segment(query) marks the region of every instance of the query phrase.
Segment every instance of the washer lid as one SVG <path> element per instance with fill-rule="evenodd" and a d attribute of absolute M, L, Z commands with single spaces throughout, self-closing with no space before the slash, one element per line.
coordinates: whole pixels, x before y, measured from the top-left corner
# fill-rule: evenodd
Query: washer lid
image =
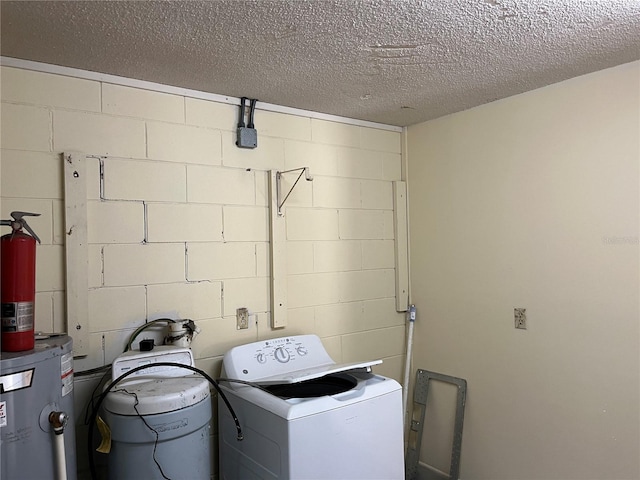
<path fill-rule="evenodd" d="M 268 377 L 256 379 L 252 382 L 261 385 L 290 384 L 316 379 L 329 375 L 359 369 L 365 369 L 369 372 L 371 366 L 377 365 L 384 362 L 381 360 L 374 360 L 370 361 L 341 364 L 334 364 L 324 365 L 302 370 L 293 371 Z"/>
<path fill-rule="evenodd" d="M 207 380 L 197 375 L 184 376 L 186 377 L 159 378 L 143 381 L 124 381 L 115 386 L 111 392 L 105 397 L 104 408 L 115 414 L 126 415 L 147 415 L 171 412 L 192 406 L 206 399 L 209 395 L 209 386 Z"/>
<path fill-rule="evenodd" d="M 382 360 L 376 360 L 338 365 L 331 358 L 317 335 L 301 335 L 278 338 L 274 338 L 239 346 L 233 348 L 224 355 L 223 362 L 224 376 L 230 379 L 236 379 L 265 385 L 274 384 L 294 383 L 317 378 L 328 374 L 363 368 L 369 369 L 373 365 L 381 364 Z M 232 383 L 232 388 L 239 388 L 238 384 Z"/>

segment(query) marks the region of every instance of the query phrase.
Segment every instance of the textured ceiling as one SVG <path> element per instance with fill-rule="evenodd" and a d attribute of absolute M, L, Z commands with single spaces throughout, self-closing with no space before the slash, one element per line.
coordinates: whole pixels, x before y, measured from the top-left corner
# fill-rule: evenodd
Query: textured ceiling
<path fill-rule="evenodd" d="M 1 55 L 149 81 L 235 97 L 246 96 L 269 103 L 394 125 L 409 125 L 601 69 L 640 59 L 640 0 L 288 0 L 151 1 L 1 1 Z"/>

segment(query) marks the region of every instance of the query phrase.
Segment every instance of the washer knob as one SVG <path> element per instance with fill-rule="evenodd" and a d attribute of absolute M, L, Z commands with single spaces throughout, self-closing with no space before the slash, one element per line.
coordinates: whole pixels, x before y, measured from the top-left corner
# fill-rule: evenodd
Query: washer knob
<path fill-rule="evenodd" d="M 308 352 L 307 348 L 303 346 L 300 346 L 296 348 L 298 355 L 303 356 L 307 355 L 308 353 Z"/>
<path fill-rule="evenodd" d="M 277 361 L 281 363 L 287 363 L 290 359 L 290 355 L 288 351 L 284 348 L 282 347 L 277 347 L 274 352 L 274 356 Z"/>
<path fill-rule="evenodd" d="M 256 356 L 257 361 L 261 364 L 267 363 L 266 362 L 266 356 L 263 354 L 265 353 L 258 353 Z"/>

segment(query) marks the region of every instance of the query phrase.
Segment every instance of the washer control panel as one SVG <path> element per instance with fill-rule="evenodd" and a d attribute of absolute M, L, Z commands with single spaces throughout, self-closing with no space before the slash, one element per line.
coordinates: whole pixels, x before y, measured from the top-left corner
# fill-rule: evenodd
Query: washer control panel
<path fill-rule="evenodd" d="M 286 337 L 288 338 L 269 341 L 266 341 L 256 350 L 255 357 L 258 363 L 264 364 L 271 360 L 274 360 L 281 363 L 287 363 L 293 359 L 305 356 L 309 354 L 308 346 L 307 348 L 303 342 L 292 337 Z"/>
<path fill-rule="evenodd" d="M 318 337 L 314 335 L 301 335 L 271 339 L 235 347 L 225 354 L 223 359 L 226 377 L 250 381 L 280 374 L 284 376 L 292 372 L 322 366 L 334 364 Z"/>

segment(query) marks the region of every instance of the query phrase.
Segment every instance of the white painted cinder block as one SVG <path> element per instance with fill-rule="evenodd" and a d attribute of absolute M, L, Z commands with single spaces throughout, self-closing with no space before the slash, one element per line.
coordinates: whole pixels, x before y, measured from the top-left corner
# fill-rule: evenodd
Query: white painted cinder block
<path fill-rule="evenodd" d="M 338 273 L 338 277 L 340 290 L 340 302 L 346 302 L 382 298 L 390 298 L 395 296 L 395 271 L 391 269 L 381 270 L 355 271 Z"/>
<path fill-rule="evenodd" d="M 147 285 L 147 314 L 149 320 L 160 318 L 185 319 L 197 320 L 222 317 L 222 282 L 203 281 L 191 283 L 175 283 L 159 285 Z"/>
<path fill-rule="evenodd" d="M 92 331 L 102 331 L 119 330 L 136 326 L 144 323 L 146 316 L 146 293 L 144 285 L 120 288 L 108 288 L 88 289 L 88 303 L 89 323 Z"/>
<path fill-rule="evenodd" d="M 314 260 L 314 272 L 332 272 L 358 270 L 362 270 L 362 250 L 360 241 L 333 241 L 329 242 L 314 242 L 314 252 L 313 256 Z"/>
<path fill-rule="evenodd" d="M 43 292 L 39 293 L 36 293 L 35 297 L 34 316 L 35 316 L 34 327 L 36 332 L 54 332 L 53 313 L 53 292 Z"/>
<path fill-rule="evenodd" d="M 253 172 L 242 169 L 191 165 L 187 165 L 187 197 L 189 202 L 243 205 L 253 205 L 255 201 L 255 185 Z"/>
<path fill-rule="evenodd" d="M 144 121 L 130 118 L 57 110 L 53 114 L 54 150 L 59 151 L 79 151 L 87 154 L 96 155 L 116 156 L 130 158 L 144 158 L 146 153 Z"/>
<path fill-rule="evenodd" d="M 64 197 L 64 189 L 62 157 L 58 154 L 3 149 L 1 152 L 2 160 L 0 164 L 0 172 L 1 190 L 3 197 L 40 198 L 55 198 L 60 199 Z"/>
<path fill-rule="evenodd" d="M 52 292 L 53 302 L 53 332 L 68 332 L 69 330 L 67 325 L 66 306 L 66 293 L 63 291 Z"/>
<path fill-rule="evenodd" d="M 314 272 L 314 251 L 313 242 L 307 241 L 291 241 L 286 243 L 287 269 L 287 274 L 291 275 Z"/>
<path fill-rule="evenodd" d="M 3 149 L 30 150 L 35 151 L 48 152 L 52 150 L 51 113 L 48 109 L 33 106 L 19 105 L 7 103 L 3 101 L 0 105 L 0 120 L 2 127 L 0 133 L 0 143 Z"/>
<path fill-rule="evenodd" d="M 361 180 L 362 209 L 372 209 L 393 210 L 393 184 L 387 181 Z"/>
<path fill-rule="evenodd" d="M 394 221 L 394 211 L 384 211 L 383 214 L 384 228 L 383 239 L 395 239 Z"/>
<path fill-rule="evenodd" d="M 3 66 L 0 70 L 1 80 L 1 96 L 3 101 L 34 104 L 38 105 L 96 112 L 100 112 L 100 82 L 76 78 Z"/>
<path fill-rule="evenodd" d="M 365 325 L 366 329 L 371 329 L 398 326 L 404 326 L 407 321 L 406 316 L 406 312 L 396 312 L 395 298 L 384 298 L 365 301 L 363 303 Z"/>
<path fill-rule="evenodd" d="M 101 160 L 97 158 L 85 158 L 85 176 L 87 181 L 86 188 L 87 200 L 97 200 L 101 198 L 101 179 L 100 166 Z"/>
<path fill-rule="evenodd" d="M 109 364 L 113 362 L 113 360 L 122 354 L 135 328 L 130 328 L 122 330 L 115 330 L 104 332 L 102 334 L 104 338 L 104 354 L 105 364 Z M 138 327 L 143 323 L 141 323 L 132 325 L 132 327 Z"/>
<path fill-rule="evenodd" d="M 324 348 L 332 359 L 337 363 L 343 363 L 343 356 L 342 351 L 341 336 L 337 335 L 331 336 L 329 335 L 321 337 Z"/>
<path fill-rule="evenodd" d="M 191 163 L 209 165 L 220 165 L 222 152 L 220 131 L 201 127 L 155 122 L 147 122 L 147 156 L 152 159 L 183 163 Z"/>
<path fill-rule="evenodd" d="M 341 147 L 337 149 L 337 162 L 338 170 L 337 175 L 344 177 L 368 179 L 383 179 L 383 158 L 388 154 L 356 148 L 351 148 Z"/>
<path fill-rule="evenodd" d="M 185 97 L 186 115 L 186 123 L 190 125 L 194 125 L 228 131 L 236 131 L 239 115 L 239 107 L 237 106 L 205 100 Z"/>
<path fill-rule="evenodd" d="M 262 278 L 252 278 L 228 279 L 224 281 L 224 285 L 223 316 L 229 316 L 236 315 L 236 309 L 244 307 L 249 309 L 250 315 L 259 312 L 265 312 L 270 309 L 269 278 L 264 277 Z"/>
<path fill-rule="evenodd" d="M 255 204 L 261 206 L 270 206 L 269 187 L 269 181 L 270 173 L 268 172 L 254 171 L 255 179 Z"/>
<path fill-rule="evenodd" d="M 353 147 L 360 147 L 360 127 L 353 125 L 318 119 L 311 119 L 312 129 L 312 141 L 325 144 L 338 145 Z"/>
<path fill-rule="evenodd" d="M 338 240 L 338 211 L 333 209 L 325 209 L 286 208 L 285 216 L 287 224 L 287 240 Z"/>
<path fill-rule="evenodd" d="M 65 286 L 65 266 L 64 261 L 65 255 L 64 250 L 64 246 L 58 245 L 38 245 L 36 249 L 36 292 L 64 290 Z"/>
<path fill-rule="evenodd" d="M 381 239 L 388 238 L 385 236 L 386 230 L 386 218 L 383 211 L 369 210 L 355 210 L 343 209 L 339 211 L 339 230 L 341 239 Z"/>
<path fill-rule="evenodd" d="M 367 127 L 360 127 L 360 143 L 363 149 L 375 150 L 393 153 L 401 153 L 401 133 L 373 128 Z"/>
<path fill-rule="evenodd" d="M 147 207 L 147 242 L 177 242 L 222 241 L 222 207 L 217 205 L 190 204 L 148 203 Z"/>
<path fill-rule="evenodd" d="M 88 267 L 88 287 L 90 288 L 99 287 L 103 285 L 103 245 L 88 245 L 87 253 Z"/>
<path fill-rule="evenodd" d="M 362 240 L 362 269 L 386 269 L 395 268 L 395 259 L 394 240 Z"/>
<path fill-rule="evenodd" d="M 285 328 L 275 329 L 271 329 L 271 317 L 269 312 L 263 313 L 256 314 L 257 321 L 258 335 L 258 340 L 267 340 L 284 336 L 302 335 L 309 334 L 317 334 L 314 317 L 314 310 L 312 306 L 307 308 L 301 308 L 289 309 L 287 313 L 287 324 Z"/>
<path fill-rule="evenodd" d="M 185 118 L 184 107 L 184 97 L 176 95 L 105 83 L 102 83 L 102 113 L 179 123 L 184 123 Z"/>
<path fill-rule="evenodd" d="M 341 178 L 321 177 L 314 180 L 313 184 L 313 201 L 314 207 L 329 208 L 361 208 L 360 181 L 351 179 Z"/>
<path fill-rule="evenodd" d="M 330 176 L 334 176 L 338 174 L 337 147 L 330 145 L 326 145 L 308 142 L 285 140 L 285 170 L 303 167 L 310 167 L 312 175 Z"/>
<path fill-rule="evenodd" d="M 236 316 L 234 312 L 234 315 L 221 318 L 202 320 L 198 322 L 201 332 L 192 344 L 192 350 L 195 357 L 199 359 L 224 355 L 227 351 L 236 346 L 257 341 L 257 328 L 251 326 L 247 329 L 237 330 L 236 325 Z M 213 339 L 209 341 L 205 341 L 205 339 Z"/>
<path fill-rule="evenodd" d="M 372 352 L 375 352 L 375 358 L 381 358 L 390 357 L 404 354 L 404 348 L 405 330 L 404 326 L 397 326 L 388 328 L 372 330 L 345 335 L 341 337 L 342 342 L 343 362 L 350 362 L 361 361 L 364 359 L 372 359 Z"/>
<path fill-rule="evenodd" d="M 222 132 L 222 162 L 224 166 L 260 170 L 284 170 L 284 139 L 258 135 L 257 144 L 259 145 L 254 149 L 240 148 L 236 146 L 236 134 L 229 132 Z"/>
<path fill-rule="evenodd" d="M 270 277 L 270 250 L 268 241 L 261 243 L 255 243 L 256 261 L 256 277 Z"/>
<path fill-rule="evenodd" d="M 133 200 L 183 202 L 186 200 L 186 174 L 184 165 L 162 162 L 130 160 L 114 158 L 106 158 L 104 162 L 104 198 L 112 200 Z"/>
<path fill-rule="evenodd" d="M 74 359 L 74 372 L 81 372 L 106 365 L 105 364 L 103 345 L 103 338 L 104 334 L 101 332 L 89 333 L 89 342 L 88 355 Z"/>
<path fill-rule="evenodd" d="M 44 292 L 36 293 L 35 300 L 35 332 L 54 333 L 67 332 L 65 309 L 65 292 L 57 291 L 55 292 Z"/>
<path fill-rule="evenodd" d="M 385 154 L 383 161 L 383 179 L 391 181 L 398 181 L 402 180 L 402 159 L 400 154 Z"/>
<path fill-rule="evenodd" d="M 255 124 L 258 131 L 259 139 L 262 135 L 281 138 L 307 141 L 311 141 L 311 118 L 268 111 L 257 110 L 255 114 Z"/>
<path fill-rule="evenodd" d="M 53 244 L 63 245 L 66 241 L 65 222 L 65 208 L 64 201 L 60 200 L 52 200 L 53 222 Z"/>
<path fill-rule="evenodd" d="M 341 335 L 360 331 L 364 329 L 365 321 L 362 301 L 319 306 L 315 307 L 316 328 L 319 336 Z"/>
<path fill-rule="evenodd" d="M 156 244 L 104 245 L 104 286 L 122 286 L 180 282 L 185 280 L 185 245 L 181 243 L 167 243 L 163 244 Z"/>
<path fill-rule="evenodd" d="M 224 227 L 224 237 L 225 241 L 269 241 L 269 210 L 265 207 L 229 206 L 223 207 Z"/>
<path fill-rule="evenodd" d="M 255 245 L 250 242 L 242 242 L 238 243 L 187 243 L 187 280 L 192 281 L 252 277 L 256 276 L 256 266 Z"/>
<path fill-rule="evenodd" d="M 339 274 L 333 272 L 331 273 L 326 273 L 295 275 L 289 275 L 287 279 L 288 295 L 288 308 L 295 308 L 319 305 L 338 303 L 341 297 L 340 293 Z"/>
<path fill-rule="evenodd" d="M 88 201 L 87 206 L 87 238 L 89 244 L 120 243 L 140 243 L 144 241 L 144 204 L 140 202 L 108 201 Z"/>

